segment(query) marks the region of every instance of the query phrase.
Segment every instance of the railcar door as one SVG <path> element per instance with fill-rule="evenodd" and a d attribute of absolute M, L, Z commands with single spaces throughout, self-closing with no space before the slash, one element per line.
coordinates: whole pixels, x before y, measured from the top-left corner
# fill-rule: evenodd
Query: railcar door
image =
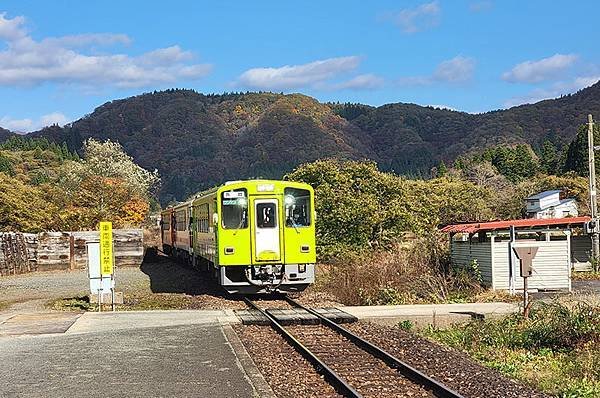
<path fill-rule="evenodd" d="M 171 212 L 171 231 L 170 229 L 171 237 L 171 244 L 173 249 L 175 249 L 176 245 L 176 241 L 177 221 L 176 217 L 175 212 L 173 209 Z"/>
<path fill-rule="evenodd" d="M 281 257 L 279 212 L 278 208 L 279 204 L 277 199 L 257 199 L 254 201 L 255 227 L 254 229 L 255 241 L 254 249 L 255 253 L 255 259 L 257 262 L 280 261 Z"/>

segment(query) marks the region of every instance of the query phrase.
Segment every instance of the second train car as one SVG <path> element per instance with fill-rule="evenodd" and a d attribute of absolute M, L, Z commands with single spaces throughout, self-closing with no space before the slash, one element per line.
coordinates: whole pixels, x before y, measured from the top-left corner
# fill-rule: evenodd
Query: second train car
<path fill-rule="evenodd" d="M 308 184 L 295 182 L 271 180 L 250 180 L 229 182 L 221 186 L 197 195 L 193 199 L 165 209 L 161 214 L 163 251 L 190 263 L 202 270 L 213 274 L 221 286 L 231 293 L 258 293 L 279 291 L 284 292 L 301 291 L 314 282 L 316 261 L 314 191 Z"/>

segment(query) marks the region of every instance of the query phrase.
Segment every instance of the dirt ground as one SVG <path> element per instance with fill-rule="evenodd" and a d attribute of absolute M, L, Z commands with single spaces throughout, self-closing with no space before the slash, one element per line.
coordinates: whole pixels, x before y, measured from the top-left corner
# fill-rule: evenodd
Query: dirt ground
<path fill-rule="evenodd" d="M 241 297 L 228 294 L 204 273 L 174 261 L 166 256 L 148 251 L 140 268 L 116 268 L 116 291 L 124 293 L 124 305 L 117 309 L 126 310 L 179 309 L 240 309 L 247 308 Z M 0 312 L 5 311 L 34 312 L 55 309 L 77 311 L 91 309 L 88 299 L 89 287 L 86 270 L 43 272 L 0 277 Z M 309 290 L 298 298 L 306 304 L 325 306 L 338 305 L 328 296 Z"/>

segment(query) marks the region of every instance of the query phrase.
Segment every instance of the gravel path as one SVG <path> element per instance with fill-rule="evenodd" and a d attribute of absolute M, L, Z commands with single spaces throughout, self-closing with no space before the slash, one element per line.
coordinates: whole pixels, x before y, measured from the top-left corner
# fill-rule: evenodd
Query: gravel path
<path fill-rule="evenodd" d="M 544 398 L 549 396 L 535 390 L 521 383 L 508 379 L 495 370 L 487 368 L 477 363 L 461 352 L 448 348 L 422 338 L 414 334 L 404 331 L 397 327 L 391 327 L 359 322 L 354 324 L 347 325 L 348 329 L 386 350 L 393 355 L 452 388 L 466 397 L 475 398 L 501 397 L 506 398 Z"/>
<path fill-rule="evenodd" d="M 86 270 L 74 270 L 72 271 L 57 271 L 32 273 L 0 277 L 0 296 L 3 301 L 11 301 L 22 302 L 32 300 L 49 299 L 80 294 L 87 294 L 89 287 L 88 279 Z M 122 268 L 117 271 L 116 278 L 118 288 L 128 290 L 149 287 L 149 277 L 136 268 Z"/>

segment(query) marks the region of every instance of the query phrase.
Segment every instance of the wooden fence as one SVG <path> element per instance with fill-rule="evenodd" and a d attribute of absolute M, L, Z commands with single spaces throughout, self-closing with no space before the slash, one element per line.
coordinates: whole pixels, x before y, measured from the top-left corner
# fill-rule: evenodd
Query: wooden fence
<path fill-rule="evenodd" d="M 64 270 L 85 268 L 87 260 L 86 245 L 88 241 L 99 241 L 99 231 L 80 231 L 78 232 L 44 232 L 37 234 L 15 233 L 0 233 L 0 275 L 16 274 L 35 271 Z M 137 267 L 141 265 L 144 253 L 143 242 L 143 233 L 141 229 L 128 229 L 126 230 L 113 230 L 113 235 L 115 262 L 117 267 Z"/>

